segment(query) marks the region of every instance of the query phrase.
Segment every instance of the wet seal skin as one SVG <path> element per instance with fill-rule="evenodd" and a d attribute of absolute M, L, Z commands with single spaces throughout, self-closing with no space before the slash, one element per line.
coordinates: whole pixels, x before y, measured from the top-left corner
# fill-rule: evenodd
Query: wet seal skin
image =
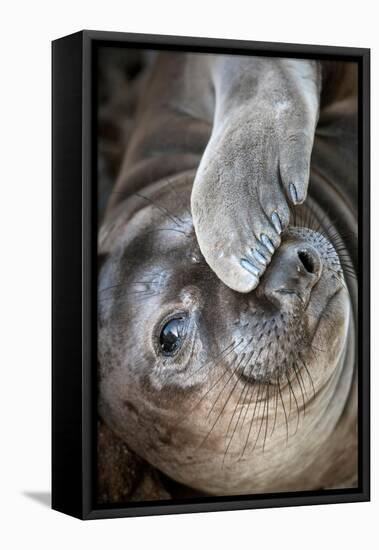
<path fill-rule="evenodd" d="M 353 138 L 355 110 L 354 87 L 345 83 L 355 75 L 348 64 L 326 105 L 322 95 L 322 69 L 319 63 L 293 60 L 243 59 L 233 63 L 228 57 L 162 54 L 155 59 L 146 76 L 147 92 L 141 95 L 135 132 L 128 146 L 99 236 L 99 253 L 102 257 L 98 287 L 99 412 L 105 424 L 137 455 L 171 479 L 201 492 L 216 495 L 245 494 L 355 486 L 357 472 L 355 330 L 356 283 L 351 252 L 331 214 L 344 212 L 345 223 L 356 232 L 353 188 L 350 167 L 340 155 L 347 144 L 354 158 Z M 345 131 L 345 143 L 337 131 L 342 123 Z M 194 84 L 189 92 L 188 79 Z"/>

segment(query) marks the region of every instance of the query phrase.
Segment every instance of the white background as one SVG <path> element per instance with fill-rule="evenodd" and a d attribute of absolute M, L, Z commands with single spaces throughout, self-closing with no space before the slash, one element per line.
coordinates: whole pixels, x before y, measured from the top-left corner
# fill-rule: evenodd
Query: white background
<path fill-rule="evenodd" d="M 289 0 L 274 1 L 262 0 L 244 2 L 237 0 L 226 2 L 146 0 L 41 1 L 17 2 L 2 3 L 1 27 L 0 128 L 1 149 L 0 180 L 2 197 L 0 209 L 1 239 L 1 364 L 0 409 L 1 429 L 0 478 L 0 545 L 4 548 L 108 548 L 232 548 L 336 548 L 375 547 L 378 540 L 378 440 L 376 436 L 379 398 L 374 355 L 372 363 L 373 385 L 373 502 L 327 506 L 83 522 L 52 511 L 46 506 L 50 483 L 50 142 L 51 135 L 50 40 L 84 28 L 151 33 L 233 38 L 255 40 L 368 47 L 372 47 L 372 181 L 373 241 L 375 246 L 378 228 L 377 155 L 378 143 L 378 116 L 376 99 L 378 94 L 378 17 L 374 10 L 375 1 Z M 378 291 L 373 288 L 373 352 L 377 351 Z M 373 248 L 373 275 L 379 265 Z"/>

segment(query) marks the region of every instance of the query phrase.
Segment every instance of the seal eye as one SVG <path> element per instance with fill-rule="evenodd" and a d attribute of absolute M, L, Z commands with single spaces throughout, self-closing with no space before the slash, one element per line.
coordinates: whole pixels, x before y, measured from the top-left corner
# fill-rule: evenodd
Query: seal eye
<path fill-rule="evenodd" d="M 185 334 L 185 318 L 183 317 L 172 319 L 165 324 L 162 329 L 160 335 L 159 339 L 160 347 L 162 351 L 165 355 L 173 355 L 179 348 L 181 344 Z"/>

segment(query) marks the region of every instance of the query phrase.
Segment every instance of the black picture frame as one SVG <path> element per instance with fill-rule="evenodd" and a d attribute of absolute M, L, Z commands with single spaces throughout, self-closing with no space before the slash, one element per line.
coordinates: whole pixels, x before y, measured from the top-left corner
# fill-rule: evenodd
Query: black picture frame
<path fill-rule="evenodd" d="M 370 219 L 370 49 L 165 36 L 95 31 L 82 31 L 52 42 L 52 137 L 53 223 L 52 362 L 52 508 L 82 519 L 88 519 L 305 505 L 365 501 L 370 499 Z M 201 52 L 212 52 L 357 61 L 359 69 L 359 348 L 359 485 L 357 489 L 350 489 L 228 497 L 133 503 L 123 506 L 96 506 L 94 498 L 96 423 L 96 230 L 97 211 L 95 178 L 96 174 L 96 59 L 95 50 L 103 44 L 132 47 Z"/>

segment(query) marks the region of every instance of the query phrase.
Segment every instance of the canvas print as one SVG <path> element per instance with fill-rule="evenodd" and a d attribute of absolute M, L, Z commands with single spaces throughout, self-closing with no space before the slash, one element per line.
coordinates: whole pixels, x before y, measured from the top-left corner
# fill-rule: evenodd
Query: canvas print
<path fill-rule="evenodd" d="M 283 57 L 140 49 L 102 45 L 97 52 L 97 206 L 98 223 L 97 346 L 98 350 L 97 401 L 96 500 L 99 505 L 243 495 L 256 495 L 356 488 L 358 483 L 357 362 L 358 122 L 358 70 L 355 62 Z"/>

